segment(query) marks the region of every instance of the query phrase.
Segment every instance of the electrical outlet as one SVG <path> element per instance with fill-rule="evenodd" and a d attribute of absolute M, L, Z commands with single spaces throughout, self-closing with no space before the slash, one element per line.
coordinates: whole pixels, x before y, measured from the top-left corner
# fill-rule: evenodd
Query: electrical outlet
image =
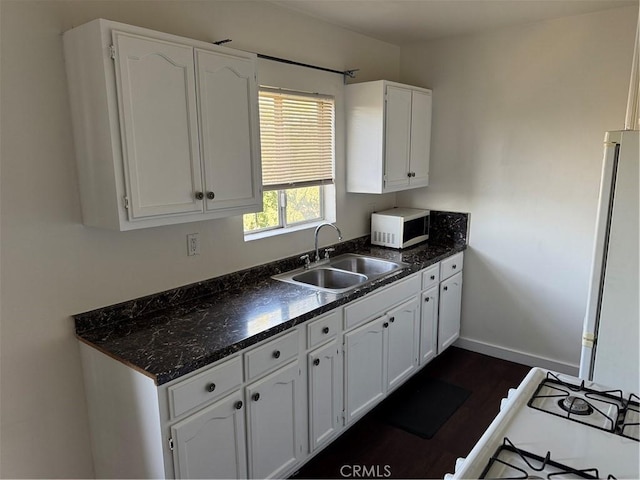
<path fill-rule="evenodd" d="M 199 233 L 187 234 L 187 255 L 189 256 L 200 255 L 200 244 Z"/>

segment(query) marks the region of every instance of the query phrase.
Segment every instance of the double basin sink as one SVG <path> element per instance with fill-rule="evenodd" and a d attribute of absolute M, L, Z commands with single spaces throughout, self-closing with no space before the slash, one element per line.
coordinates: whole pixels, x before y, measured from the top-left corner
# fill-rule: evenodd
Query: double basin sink
<path fill-rule="evenodd" d="M 273 277 L 274 279 L 313 288 L 320 291 L 326 291 L 334 293 L 343 293 L 356 288 L 361 287 L 378 279 L 400 272 L 410 265 L 403 262 L 397 262 L 356 254 L 344 254 L 329 260 L 322 261 L 317 265 L 280 274 Z"/>

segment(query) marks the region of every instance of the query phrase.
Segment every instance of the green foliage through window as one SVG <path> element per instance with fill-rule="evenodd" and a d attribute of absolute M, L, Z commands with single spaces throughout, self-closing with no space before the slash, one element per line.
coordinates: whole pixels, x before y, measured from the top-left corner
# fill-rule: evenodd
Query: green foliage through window
<path fill-rule="evenodd" d="M 318 221 L 324 219 L 323 210 L 322 186 L 306 187 L 267 191 L 263 192 L 263 212 L 244 214 L 243 219 L 245 233 L 251 233 L 278 228 L 284 228 L 303 223 Z"/>

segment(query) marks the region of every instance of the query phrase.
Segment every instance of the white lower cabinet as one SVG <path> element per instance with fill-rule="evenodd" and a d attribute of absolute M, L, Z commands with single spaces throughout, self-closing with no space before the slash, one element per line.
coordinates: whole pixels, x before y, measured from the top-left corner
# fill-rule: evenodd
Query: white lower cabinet
<path fill-rule="evenodd" d="M 175 478 L 246 478 L 245 415 L 242 392 L 238 391 L 230 395 L 199 412 L 176 424 L 171 427 L 171 434 L 174 448 L 173 453 Z"/>
<path fill-rule="evenodd" d="M 420 365 L 426 364 L 436 356 L 437 352 L 438 324 L 439 287 L 435 286 L 421 293 L 421 301 L 420 341 Z"/>
<path fill-rule="evenodd" d="M 438 353 L 440 353 L 453 343 L 459 337 L 460 329 L 461 302 L 462 290 L 462 272 L 460 272 L 447 279 L 440 284 L 440 296 L 439 300 L 440 304 L 438 327 Z"/>
<path fill-rule="evenodd" d="M 388 392 L 398 386 L 416 370 L 418 363 L 417 357 L 419 308 L 418 297 L 420 286 L 420 275 L 416 274 L 393 286 L 386 305 L 381 302 L 380 292 L 356 302 L 345 309 L 345 325 L 359 324 L 358 317 L 365 319 L 374 318 L 368 322 L 344 334 L 345 366 L 345 420 L 347 424 L 358 418 L 369 410 L 385 397 Z"/>
<path fill-rule="evenodd" d="M 387 346 L 387 379 L 386 383 L 387 391 L 390 391 L 401 384 L 414 373 L 418 365 L 417 350 L 418 346 L 419 310 L 418 298 L 414 296 L 412 299 L 388 312 Z"/>
<path fill-rule="evenodd" d="M 280 478 L 302 457 L 303 449 L 301 426 L 304 419 L 300 397 L 302 386 L 301 369 L 296 361 L 249 385 L 245 389 L 247 404 L 247 420 L 249 477 L 259 479 Z"/>
<path fill-rule="evenodd" d="M 342 371 L 341 352 L 337 342 L 333 341 L 327 345 L 308 353 L 308 375 L 309 397 L 308 401 L 309 413 L 309 428 L 310 450 L 314 451 L 329 441 L 338 431 L 341 425 L 342 405 Z"/>
<path fill-rule="evenodd" d="M 388 318 L 384 315 L 344 335 L 345 357 L 345 422 L 349 423 L 370 409 L 384 397 L 386 390 L 386 356 L 387 345 L 385 331 L 388 326 Z"/>

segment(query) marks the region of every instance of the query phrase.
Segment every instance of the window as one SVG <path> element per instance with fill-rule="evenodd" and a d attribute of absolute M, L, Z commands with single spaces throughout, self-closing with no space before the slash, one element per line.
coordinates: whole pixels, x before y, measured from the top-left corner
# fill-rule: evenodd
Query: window
<path fill-rule="evenodd" d="M 269 230 L 284 229 L 321 221 L 325 218 L 325 196 L 329 185 L 333 184 L 334 154 L 334 101 L 332 97 L 318 95 L 262 88 L 259 93 L 263 188 L 263 212 L 243 215 L 244 234 L 253 234 Z"/>

